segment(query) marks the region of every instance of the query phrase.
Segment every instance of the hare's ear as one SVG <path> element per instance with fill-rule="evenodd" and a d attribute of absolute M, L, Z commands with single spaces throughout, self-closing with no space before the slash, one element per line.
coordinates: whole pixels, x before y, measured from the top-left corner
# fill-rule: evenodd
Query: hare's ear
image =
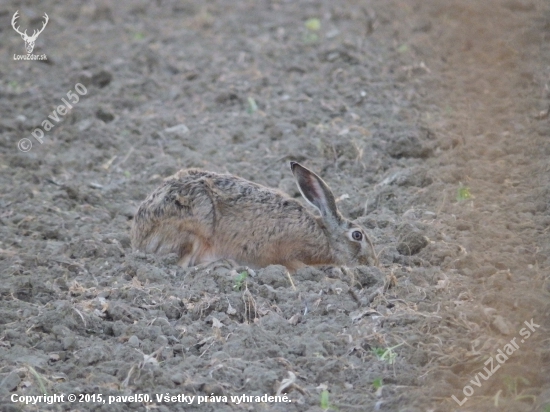
<path fill-rule="evenodd" d="M 302 195 L 308 202 L 319 210 L 324 220 L 332 225 L 339 225 L 341 218 L 336 206 L 334 195 L 326 183 L 317 175 L 298 163 L 294 162 L 290 162 L 290 166 L 298 185 L 298 187 Z"/>

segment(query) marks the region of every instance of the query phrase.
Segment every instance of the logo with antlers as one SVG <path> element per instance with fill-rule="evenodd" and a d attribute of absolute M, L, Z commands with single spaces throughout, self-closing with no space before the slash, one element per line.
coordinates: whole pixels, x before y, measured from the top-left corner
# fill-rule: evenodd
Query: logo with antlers
<path fill-rule="evenodd" d="M 28 54 L 31 54 L 34 48 L 36 39 L 46 26 L 49 20 L 48 14 L 44 13 L 44 20 L 42 28 L 39 30 L 34 30 L 32 36 L 28 36 L 25 29 L 25 32 L 21 32 L 18 25 L 16 28 L 16 21 L 18 17 L 18 9 L 14 14 L 12 20 L 12 26 L 17 33 L 21 35 L 22 38 L 25 42 L 25 47 Z"/>

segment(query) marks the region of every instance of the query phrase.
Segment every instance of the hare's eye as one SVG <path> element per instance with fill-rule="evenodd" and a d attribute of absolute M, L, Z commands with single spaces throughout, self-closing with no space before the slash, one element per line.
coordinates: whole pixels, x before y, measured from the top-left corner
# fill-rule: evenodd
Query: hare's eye
<path fill-rule="evenodd" d="M 352 232 L 352 238 L 357 241 L 361 241 L 363 239 L 363 235 L 362 232 L 356 230 Z"/>

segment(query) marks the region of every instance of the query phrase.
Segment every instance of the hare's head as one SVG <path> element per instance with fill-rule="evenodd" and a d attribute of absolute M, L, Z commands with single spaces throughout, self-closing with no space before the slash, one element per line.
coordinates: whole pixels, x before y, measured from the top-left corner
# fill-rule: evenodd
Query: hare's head
<path fill-rule="evenodd" d="M 290 166 L 302 195 L 306 200 L 320 212 L 321 216 L 318 221 L 328 239 L 335 262 L 342 265 L 364 265 L 375 262 L 374 248 L 366 233 L 365 229 L 343 217 L 338 210 L 334 196 L 327 184 L 317 175 L 296 162 L 290 162 Z"/>

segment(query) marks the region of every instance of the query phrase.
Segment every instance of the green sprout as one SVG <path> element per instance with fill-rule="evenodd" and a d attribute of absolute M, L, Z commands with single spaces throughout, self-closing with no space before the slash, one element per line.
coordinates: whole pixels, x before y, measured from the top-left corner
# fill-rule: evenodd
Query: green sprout
<path fill-rule="evenodd" d="M 457 201 L 459 202 L 467 200 L 472 198 L 472 196 L 469 188 L 460 184 L 458 189 L 457 190 Z"/>
<path fill-rule="evenodd" d="M 321 23 L 319 19 L 317 18 L 310 18 L 305 22 L 305 26 L 308 30 L 313 31 L 319 31 L 321 27 Z"/>
<path fill-rule="evenodd" d="M 383 379 L 381 378 L 377 378 L 373 380 L 372 384 L 375 389 L 378 390 L 383 387 Z"/>
<path fill-rule="evenodd" d="M 234 282 L 235 282 L 233 287 L 235 290 L 240 291 L 242 288 L 244 284 L 247 277 L 248 277 L 248 273 L 247 271 L 243 271 L 235 278 Z"/>
<path fill-rule="evenodd" d="M 518 388 L 521 384 L 525 385 L 529 385 L 531 383 L 525 378 L 520 376 L 518 377 L 513 377 L 506 375 L 503 379 L 506 386 L 507 391 L 508 395 L 512 396 L 515 398 L 519 397 L 518 396 Z"/>
<path fill-rule="evenodd" d="M 400 45 L 397 49 L 398 52 L 400 53 L 404 53 L 408 51 L 408 49 L 409 49 L 407 44 L 404 44 Z"/>
<path fill-rule="evenodd" d="M 338 410 L 338 408 L 329 402 L 329 394 L 328 390 L 324 389 L 321 393 L 320 400 L 320 406 L 323 411 L 326 411 L 330 409 L 334 410 Z"/>
<path fill-rule="evenodd" d="M 45 386 L 45 380 L 47 383 L 47 379 L 46 379 L 40 374 L 31 366 L 27 364 L 27 370 L 34 376 L 37 381 L 40 388 L 41 393 L 46 394 L 47 396 L 48 392 Z"/>
<path fill-rule="evenodd" d="M 258 107 L 254 99 L 255 98 L 253 98 L 249 96 L 247 100 L 248 104 L 247 111 L 250 115 L 258 110 Z"/>
<path fill-rule="evenodd" d="M 505 396 L 510 398 L 516 402 L 523 402 L 528 401 L 533 403 L 536 402 L 536 396 L 529 394 L 522 394 L 522 391 L 518 391 L 519 386 L 526 386 L 531 383 L 525 378 L 520 376 L 518 377 L 504 376 L 503 380 L 506 387 Z M 494 404 L 498 409 L 500 394 L 504 391 L 499 390 L 494 397 Z M 544 412 L 550 412 L 550 405 L 546 405 Z"/>
<path fill-rule="evenodd" d="M 314 43 L 318 41 L 320 36 L 316 33 L 321 30 L 321 21 L 317 18 L 310 18 L 305 22 L 305 26 L 307 30 L 308 31 L 304 34 L 303 41 L 306 43 Z"/>
<path fill-rule="evenodd" d="M 379 360 L 388 362 L 390 365 L 395 363 L 395 359 L 397 355 L 393 350 L 398 347 L 404 344 L 402 343 L 401 343 L 397 345 L 389 348 L 374 348 L 371 350 L 372 352 L 377 358 Z"/>
<path fill-rule="evenodd" d="M 320 405 L 323 410 L 327 410 L 329 407 L 329 393 L 326 389 L 321 392 L 321 394 Z"/>

